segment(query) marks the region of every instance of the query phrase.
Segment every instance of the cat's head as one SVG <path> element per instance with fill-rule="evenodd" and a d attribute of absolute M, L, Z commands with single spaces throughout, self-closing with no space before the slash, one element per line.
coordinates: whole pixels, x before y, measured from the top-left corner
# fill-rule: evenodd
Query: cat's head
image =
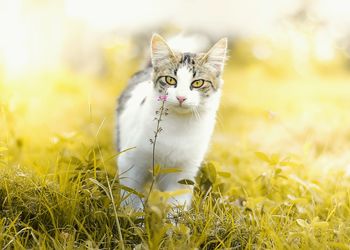
<path fill-rule="evenodd" d="M 153 78 L 154 88 L 158 95 L 163 95 L 167 92 L 167 103 L 169 107 L 179 113 L 187 113 L 195 110 L 197 111 L 204 110 L 211 104 L 221 87 L 222 83 L 221 76 L 226 58 L 227 42 L 226 38 L 219 40 L 209 51 L 201 53 L 182 53 L 173 51 L 162 37 L 158 34 L 154 34 L 151 40 L 151 56 L 153 68 Z"/>

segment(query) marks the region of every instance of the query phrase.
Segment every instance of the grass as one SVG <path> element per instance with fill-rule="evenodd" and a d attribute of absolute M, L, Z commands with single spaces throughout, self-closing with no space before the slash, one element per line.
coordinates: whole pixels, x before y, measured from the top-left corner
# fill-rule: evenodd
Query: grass
<path fill-rule="evenodd" d="M 275 75 L 270 69 L 258 64 L 238 67 L 232 63 L 226 69 L 224 91 L 217 126 L 205 164 L 197 179 L 196 197 L 192 211 L 185 211 L 170 207 L 160 199 L 165 195 L 154 189 L 149 199 L 150 206 L 146 211 L 137 213 L 128 208 L 121 207 L 115 165 L 116 152 L 113 146 L 115 98 L 136 67 L 132 63 L 114 65 L 122 75 L 109 75 L 105 80 L 86 77 L 66 71 L 0 82 L 0 246 L 4 249 L 10 248 L 19 249 L 123 248 L 150 249 L 219 249 L 223 248 L 242 249 L 349 249 L 350 237 L 350 186 L 348 149 L 350 145 L 350 117 L 348 113 L 348 101 L 350 90 L 348 73 L 338 71 L 330 75 L 311 73 L 301 75 L 287 74 Z"/>

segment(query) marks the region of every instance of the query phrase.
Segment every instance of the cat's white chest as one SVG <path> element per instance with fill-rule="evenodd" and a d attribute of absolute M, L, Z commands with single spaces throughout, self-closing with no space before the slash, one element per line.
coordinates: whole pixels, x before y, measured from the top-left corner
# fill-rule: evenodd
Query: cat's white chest
<path fill-rule="evenodd" d="M 144 154 L 146 158 L 153 157 L 153 148 L 154 152 L 156 163 L 166 167 L 187 167 L 181 165 L 199 165 L 207 149 L 210 137 L 214 124 L 214 120 L 212 121 L 204 119 L 198 120 L 194 117 L 190 116 L 180 118 L 170 112 L 167 116 L 163 116 L 159 126 L 162 129 L 157 134 L 157 138 L 155 138 L 155 133 L 157 126 L 157 120 L 155 120 L 151 123 L 147 122 L 142 132 L 138 141 L 138 145 L 142 145 L 139 149 L 140 153 Z M 154 148 L 153 142 L 156 144 Z"/>

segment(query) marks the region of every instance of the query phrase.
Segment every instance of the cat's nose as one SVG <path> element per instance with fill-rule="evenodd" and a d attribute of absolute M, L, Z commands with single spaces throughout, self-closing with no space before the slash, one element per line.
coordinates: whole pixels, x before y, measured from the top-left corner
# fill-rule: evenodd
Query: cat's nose
<path fill-rule="evenodd" d="M 177 100 L 179 101 L 180 105 L 187 99 L 185 96 L 176 96 Z"/>

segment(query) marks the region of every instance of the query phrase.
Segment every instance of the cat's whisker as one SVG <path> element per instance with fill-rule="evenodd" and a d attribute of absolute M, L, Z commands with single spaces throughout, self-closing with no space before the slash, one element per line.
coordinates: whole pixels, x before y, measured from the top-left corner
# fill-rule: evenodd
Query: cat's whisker
<path fill-rule="evenodd" d="M 191 107 L 190 111 L 191 109 L 191 116 L 195 118 L 196 119 L 197 119 L 193 108 Z"/>
<path fill-rule="evenodd" d="M 217 117 L 216 118 L 219 129 L 223 129 L 224 127 L 223 118 L 221 114 L 219 113 L 217 113 Z"/>
<path fill-rule="evenodd" d="M 196 107 L 191 107 L 191 111 L 194 116 L 196 120 L 199 120 L 200 118 L 198 113 L 196 109 Z"/>
<path fill-rule="evenodd" d="M 197 107 L 194 107 L 196 113 L 198 118 L 199 121 L 201 118 L 200 114 Z"/>

